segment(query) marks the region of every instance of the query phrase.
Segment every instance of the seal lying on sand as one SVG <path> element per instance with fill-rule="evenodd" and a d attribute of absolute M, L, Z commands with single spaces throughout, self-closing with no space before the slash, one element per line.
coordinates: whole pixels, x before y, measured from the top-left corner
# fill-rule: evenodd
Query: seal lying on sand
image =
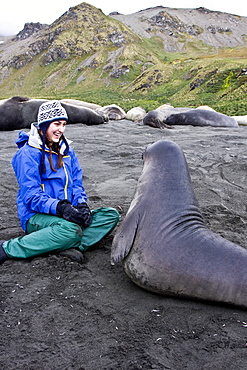
<path fill-rule="evenodd" d="M 146 112 L 143 107 L 138 106 L 133 108 L 128 111 L 127 110 L 126 116 L 126 120 L 135 121 L 133 122 L 138 122 L 142 121 L 146 114 Z"/>
<path fill-rule="evenodd" d="M 162 294 L 234 304 L 247 308 L 247 250 L 210 231 L 205 225 L 192 186 L 189 172 L 185 157 L 180 147 L 175 142 L 161 140 L 148 146 L 143 156 L 144 160 L 144 167 L 138 183 L 136 193 L 125 218 L 118 229 L 113 241 L 111 257 L 113 264 L 122 261 L 125 272 L 135 283 L 145 289 Z"/>
<path fill-rule="evenodd" d="M 98 108 L 96 110 L 97 113 L 108 115 L 106 116 L 110 119 L 108 120 L 120 120 L 125 118 L 126 114 L 124 110 L 120 107 L 114 104 L 109 105 L 105 106 Z"/>
<path fill-rule="evenodd" d="M 171 115 L 186 112 L 192 109 L 193 108 L 186 108 L 179 107 L 175 108 L 171 107 L 161 108 L 161 107 L 154 110 L 150 111 L 145 115 L 143 119 L 143 123 L 144 125 L 148 125 L 155 128 L 161 128 L 168 127 L 165 122 L 167 118 Z"/>
<path fill-rule="evenodd" d="M 31 123 L 36 121 L 39 107 L 43 102 L 47 101 L 47 99 L 32 99 L 25 97 L 16 96 L 9 99 L 5 99 L 0 102 L 0 131 L 8 131 L 18 129 L 26 128 L 30 128 Z M 89 108 L 66 103 L 61 103 L 65 109 L 68 115 L 68 123 L 83 123 L 89 125 L 95 125 L 103 123 L 109 119 L 103 115 L 105 113 L 97 113 L 96 111 Z"/>
<path fill-rule="evenodd" d="M 211 110 L 205 109 L 201 109 L 195 108 L 197 109 L 192 109 L 186 112 L 181 113 L 177 114 L 172 114 L 164 120 L 164 124 L 173 126 L 176 125 L 182 125 L 203 126 L 226 127 L 238 127 L 237 121 L 233 118 L 224 114 Z"/>

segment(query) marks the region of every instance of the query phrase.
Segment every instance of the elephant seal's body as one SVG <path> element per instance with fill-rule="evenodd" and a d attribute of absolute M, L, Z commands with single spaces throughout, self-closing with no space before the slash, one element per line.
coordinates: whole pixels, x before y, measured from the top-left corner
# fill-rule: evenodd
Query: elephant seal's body
<path fill-rule="evenodd" d="M 172 114 L 164 120 L 165 125 L 172 125 L 170 126 L 179 125 L 205 126 L 222 127 L 238 127 L 237 121 L 233 118 L 224 114 L 211 110 L 205 109 L 201 109 L 195 108 L 197 109 L 192 109 L 186 112 L 181 113 L 177 114 Z"/>
<path fill-rule="evenodd" d="M 96 109 L 96 112 L 107 115 L 107 116 L 109 119 L 110 120 L 120 120 L 125 118 L 126 114 L 126 112 L 120 107 L 114 104 L 109 105 L 105 106 Z"/>
<path fill-rule="evenodd" d="M 133 108 L 128 111 L 127 110 L 126 116 L 126 120 L 130 120 L 134 122 L 138 122 L 142 121 L 145 115 L 146 115 L 146 111 L 141 107 L 139 106 Z"/>
<path fill-rule="evenodd" d="M 124 270 L 136 284 L 150 291 L 162 294 L 234 304 L 247 308 L 247 250 L 225 239 L 206 228 L 191 183 L 188 167 L 182 151 L 174 142 L 161 140 L 149 146 L 144 154 L 144 166 L 138 184 L 135 196 L 125 218 L 122 222 L 114 238 L 112 248 L 112 264 L 123 261 Z"/>

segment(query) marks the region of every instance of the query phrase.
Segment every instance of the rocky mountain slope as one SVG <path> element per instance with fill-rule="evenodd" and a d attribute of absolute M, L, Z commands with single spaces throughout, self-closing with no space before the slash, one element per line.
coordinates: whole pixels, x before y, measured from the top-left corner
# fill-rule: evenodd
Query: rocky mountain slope
<path fill-rule="evenodd" d="M 160 6 L 148 9 L 129 15 L 111 14 L 113 18 L 118 20 L 130 27 L 134 32 L 142 37 L 150 38 L 156 36 L 160 37 L 163 41 L 164 49 L 169 52 L 181 51 L 186 50 L 186 45 L 194 40 L 200 41 L 205 44 L 214 48 L 244 46 L 247 35 L 247 18 L 225 13 L 210 10 L 201 7 L 196 9 L 175 9 Z"/>
<path fill-rule="evenodd" d="M 0 45 L 0 96 L 4 98 L 16 95 L 27 95 L 31 97 L 72 97 L 92 101 L 99 104 L 113 103 L 112 97 L 116 97 L 114 103 L 134 99 L 136 104 L 138 99 L 146 98 L 149 107 L 168 101 L 176 105 L 182 101 L 187 104 L 210 103 L 213 94 L 213 102 L 227 100 L 231 101 L 233 92 L 240 102 L 236 113 L 245 108 L 242 103 L 246 92 L 246 79 L 247 57 L 246 49 L 247 31 L 247 18 L 209 10 L 204 8 L 192 9 L 176 9 L 161 7 L 149 8 L 130 15 L 122 15 L 114 12 L 107 16 L 100 10 L 86 3 L 82 3 L 70 9 L 50 25 L 28 24 L 14 37 L 5 38 Z M 129 106 L 133 103 L 125 103 Z"/>

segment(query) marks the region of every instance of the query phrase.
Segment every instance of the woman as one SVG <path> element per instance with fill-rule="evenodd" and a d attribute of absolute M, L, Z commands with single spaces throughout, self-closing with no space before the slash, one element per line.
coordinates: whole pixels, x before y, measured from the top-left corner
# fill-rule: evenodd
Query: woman
<path fill-rule="evenodd" d="M 18 215 L 25 235 L 14 239 L 0 242 L 0 264 L 9 258 L 25 258 L 32 257 L 52 251 L 57 251 L 79 262 L 83 260 L 82 251 L 99 241 L 115 227 L 119 219 L 119 213 L 114 208 L 100 208 L 90 211 L 87 202 L 87 198 L 82 181 L 83 174 L 76 155 L 65 138 L 64 133 L 68 119 L 67 113 L 59 101 L 48 101 L 41 105 L 38 112 L 38 122 L 32 124 L 29 136 L 21 130 L 17 144 L 19 148 L 12 161 L 13 166 L 19 186 L 17 201 Z"/>

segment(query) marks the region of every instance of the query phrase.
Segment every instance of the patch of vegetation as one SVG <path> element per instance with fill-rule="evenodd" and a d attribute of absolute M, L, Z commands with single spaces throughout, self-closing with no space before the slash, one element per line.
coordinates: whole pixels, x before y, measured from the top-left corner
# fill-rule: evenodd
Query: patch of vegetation
<path fill-rule="evenodd" d="M 87 40 L 87 33 L 83 38 L 78 29 L 70 28 L 68 24 L 65 32 L 60 34 L 54 45 L 63 45 L 68 57 L 54 61 L 46 66 L 42 65 L 43 57 L 48 50 L 35 56 L 32 61 L 20 69 L 9 68 L 9 73 L 5 75 L 1 69 L 0 94 L 2 98 L 8 98 L 15 95 L 27 96 L 31 98 L 69 98 L 88 101 L 102 105 L 117 104 L 127 111 L 136 106 L 141 106 L 147 111 L 154 109 L 165 103 L 169 103 L 176 107 L 186 106 L 195 107 L 202 105 L 208 105 L 220 112 L 230 115 L 241 115 L 247 113 L 247 65 L 246 48 L 221 49 L 215 54 L 214 48 L 204 44 L 198 40 L 187 41 L 183 51 L 171 53 L 165 52 L 162 38 L 154 36 L 149 39 L 138 37 L 122 26 L 121 30 L 128 40 L 119 46 L 112 43 L 107 44 L 107 35 L 112 31 L 119 29 L 119 22 L 112 20 L 111 29 L 105 27 L 105 16 L 99 11 L 96 16 L 103 22 L 93 42 L 91 35 Z M 94 31 L 90 25 L 90 18 L 87 25 L 88 37 Z M 61 25 L 57 22 L 54 29 L 58 29 Z M 119 75 L 113 73 L 120 70 Z"/>

